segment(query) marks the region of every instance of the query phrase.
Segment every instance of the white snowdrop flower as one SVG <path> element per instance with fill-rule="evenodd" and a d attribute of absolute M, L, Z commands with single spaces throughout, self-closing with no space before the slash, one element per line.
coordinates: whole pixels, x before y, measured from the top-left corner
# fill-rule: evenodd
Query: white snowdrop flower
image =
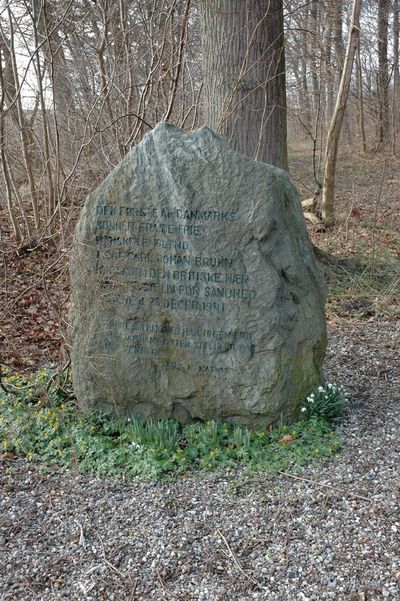
<path fill-rule="evenodd" d="M 321 386 L 318 387 L 318 392 L 323 392 L 324 390 L 325 389 Z"/>
<path fill-rule="evenodd" d="M 301 412 L 304 412 L 302 413 L 306 412 L 307 408 L 306 407 L 302 407 L 301 410 Z"/>
<path fill-rule="evenodd" d="M 332 383 L 328 383 L 328 385 L 327 385 L 329 389 L 332 389 L 333 387 Z"/>

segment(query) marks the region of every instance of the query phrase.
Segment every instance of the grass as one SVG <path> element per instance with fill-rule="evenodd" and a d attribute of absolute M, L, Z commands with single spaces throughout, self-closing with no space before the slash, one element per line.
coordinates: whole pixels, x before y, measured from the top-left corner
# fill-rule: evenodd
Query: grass
<path fill-rule="evenodd" d="M 194 470 L 236 469 L 241 467 L 273 473 L 282 470 L 289 470 L 314 461 L 328 460 L 340 448 L 340 433 L 326 420 L 314 414 L 308 419 L 279 427 L 271 431 L 253 430 L 217 421 L 195 422 L 183 427 L 173 420 L 167 419 L 145 423 L 138 419 L 118 419 L 99 413 L 81 413 L 72 399 L 66 398 L 65 384 L 61 387 L 49 370 L 41 370 L 28 379 L 22 375 L 8 373 L 2 380 L 3 387 L 0 391 L 0 451 L 6 459 L 18 456 L 63 470 L 70 469 L 101 475 L 123 475 L 127 478 L 137 476 L 153 479 Z"/>

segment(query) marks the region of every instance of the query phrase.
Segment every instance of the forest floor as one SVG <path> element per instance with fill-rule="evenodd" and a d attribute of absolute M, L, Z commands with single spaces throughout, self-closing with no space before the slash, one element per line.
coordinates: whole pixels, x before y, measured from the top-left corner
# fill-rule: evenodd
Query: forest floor
<path fill-rule="evenodd" d="M 51 472 L 45 475 L 27 460 L 0 461 L 0 601 L 20 601 L 68 599 L 72 601 L 146 601 L 152 599 L 231 601 L 263 600 L 274 601 L 379 601 L 400 599 L 400 489 L 399 485 L 400 427 L 400 161 L 392 157 L 362 156 L 349 152 L 340 158 L 337 181 L 338 226 L 328 231 L 309 230 L 315 245 L 334 256 L 325 261 L 324 268 L 329 287 L 327 310 L 329 345 L 325 368 L 328 379 L 344 385 L 350 393 L 350 408 L 343 427 L 343 450 L 328 464 L 306 466 L 291 474 L 264 475 L 241 472 L 183 476 L 172 482 L 152 483 Z M 48 242 L 43 248 L 17 255 L 8 237 L 9 227 L 0 214 L 0 261 L 3 271 L 0 295 L 1 362 L 15 369 L 28 371 L 62 361 L 60 318 L 68 300 L 67 253 Z M 315 190 L 310 150 L 297 147 L 291 154 L 291 174 L 305 199 Z"/>

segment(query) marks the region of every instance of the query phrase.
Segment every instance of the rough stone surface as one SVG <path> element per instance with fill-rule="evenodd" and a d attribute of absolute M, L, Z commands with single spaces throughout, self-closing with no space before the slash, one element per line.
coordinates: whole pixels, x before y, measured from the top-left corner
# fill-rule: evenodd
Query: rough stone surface
<path fill-rule="evenodd" d="M 181 420 L 217 418 L 249 425 L 270 424 L 294 414 L 306 394 L 322 380 L 321 366 L 327 344 L 324 312 L 325 286 L 310 245 L 296 191 L 285 172 L 235 153 L 224 140 L 206 127 L 188 134 L 167 123 L 161 123 L 123 160 L 87 200 L 77 226 L 71 264 L 72 289 L 71 332 L 70 338 L 73 379 L 77 397 L 83 406 L 152 418 L 168 416 Z"/>

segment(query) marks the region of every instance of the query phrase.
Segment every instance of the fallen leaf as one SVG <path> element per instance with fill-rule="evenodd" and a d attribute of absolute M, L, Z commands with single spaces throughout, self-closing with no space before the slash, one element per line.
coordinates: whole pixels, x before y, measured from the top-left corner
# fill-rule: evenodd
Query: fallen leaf
<path fill-rule="evenodd" d="M 6 452 L 0 455 L 0 460 L 3 461 L 10 461 L 14 459 L 15 459 L 16 455 L 14 453 L 8 452 Z"/>
<path fill-rule="evenodd" d="M 277 442 L 281 444 L 284 443 L 289 443 L 293 442 L 294 438 L 289 434 L 286 434 Z"/>

